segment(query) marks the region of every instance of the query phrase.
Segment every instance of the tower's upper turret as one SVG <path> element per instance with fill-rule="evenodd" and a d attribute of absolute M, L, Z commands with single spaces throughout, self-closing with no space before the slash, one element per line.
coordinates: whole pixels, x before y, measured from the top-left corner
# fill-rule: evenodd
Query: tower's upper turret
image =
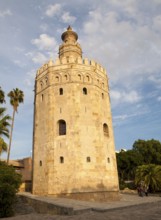
<path fill-rule="evenodd" d="M 72 56 L 77 58 L 78 57 L 82 57 L 82 50 L 80 45 L 77 41 L 78 37 L 77 33 L 73 31 L 71 27 L 70 26 L 66 29 L 68 30 L 64 32 L 61 37 L 63 41 L 63 42 L 59 47 L 59 58 Z"/>

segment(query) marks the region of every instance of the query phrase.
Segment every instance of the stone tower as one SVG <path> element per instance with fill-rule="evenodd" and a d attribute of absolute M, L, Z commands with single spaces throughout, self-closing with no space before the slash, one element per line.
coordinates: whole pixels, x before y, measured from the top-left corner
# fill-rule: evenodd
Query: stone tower
<path fill-rule="evenodd" d="M 117 170 L 115 152 L 110 103 L 108 80 L 106 72 L 102 66 L 95 62 L 82 58 L 82 50 L 80 44 L 77 42 L 78 36 L 69 25 L 67 30 L 61 36 L 63 42 L 59 48 L 59 58 L 54 62 L 51 60 L 40 68 L 37 72 L 35 83 L 35 98 L 33 152 L 33 194 L 42 195 L 50 195 L 80 199 L 85 200 L 91 200 L 104 201 L 110 199 L 117 199 L 119 194 Z"/>

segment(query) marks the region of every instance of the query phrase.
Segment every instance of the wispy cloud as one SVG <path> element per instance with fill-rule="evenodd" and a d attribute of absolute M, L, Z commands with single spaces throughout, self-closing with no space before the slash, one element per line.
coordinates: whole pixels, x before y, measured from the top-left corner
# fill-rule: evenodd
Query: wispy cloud
<path fill-rule="evenodd" d="M 45 13 L 47 16 L 52 17 L 56 15 L 59 15 L 60 14 L 62 10 L 62 6 L 59 4 L 55 4 L 53 5 L 48 5 Z"/>
<path fill-rule="evenodd" d="M 75 22 L 76 18 L 75 16 L 71 15 L 71 13 L 70 12 L 65 10 L 62 5 L 57 3 L 58 4 L 48 5 L 46 11 L 46 13 L 45 11 L 46 16 L 50 17 L 54 17 L 56 16 L 60 21 L 64 23 L 73 24 Z"/>
<path fill-rule="evenodd" d="M 157 99 L 157 101 L 161 102 L 161 97 L 160 95 Z"/>
<path fill-rule="evenodd" d="M 46 63 L 49 58 L 49 57 L 45 55 L 46 54 L 39 52 L 34 51 L 26 53 L 26 56 L 30 58 L 35 64 L 40 64 L 41 65 L 45 63 Z"/>
<path fill-rule="evenodd" d="M 149 113 L 149 111 L 140 111 L 135 113 L 129 114 L 123 114 L 114 116 L 113 118 L 116 122 L 116 120 L 121 120 L 122 121 L 126 119 L 135 117 Z"/>
<path fill-rule="evenodd" d="M 161 74 L 159 73 L 160 74 L 155 74 L 154 76 L 154 74 L 148 77 L 148 81 L 149 79 L 151 82 L 155 83 L 155 85 L 159 88 L 161 88 Z"/>
<path fill-rule="evenodd" d="M 139 102 L 142 98 L 136 91 L 126 91 L 128 92 L 116 90 L 111 90 L 110 95 L 111 93 L 111 98 L 113 102 L 113 104 L 117 105 L 121 103 L 130 103 L 130 104 Z"/>
<path fill-rule="evenodd" d="M 26 73 L 25 84 L 28 86 L 33 86 L 35 77 L 36 69 L 31 69 L 30 71 Z"/>
<path fill-rule="evenodd" d="M 25 67 L 27 65 L 25 63 L 19 60 L 14 60 L 14 62 L 13 60 L 14 64 L 21 68 Z"/>
<path fill-rule="evenodd" d="M 64 12 L 64 13 L 61 18 L 63 19 L 61 20 L 65 23 L 72 24 L 75 22 L 76 18 L 75 16 L 71 16 L 70 13 L 71 12 Z"/>
<path fill-rule="evenodd" d="M 11 10 L 7 9 L 3 11 L 0 11 L 0 17 L 2 17 L 11 16 L 12 14 Z"/>
<path fill-rule="evenodd" d="M 51 50 L 58 45 L 57 44 L 57 43 L 54 37 L 50 37 L 49 35 L 45 34 L 41 34 L 39 37 L 39 38 L 31 40 L 31 43 L 36 46 L 39 50 Z"/>
<path fill-rule="evenodd" d="M 82 41 L 89 54 L 92 54 L 96 59 L 100 59 L 103 64 L 107 66 L 112 83 L 114 84 L 119 82 L 122 85 L 133 88 L 142 82 L 143 78 L 155 73 L 161 69 L 161 64 L 160 60 L 161 54 L 160 52 L 161 48 L 161 42 L 160 38 L 161 32 L 161 20 L 160 15 L 151 13 L 151 17 L 147 17 L 147 12 L 141 10 L 142 3 L 137 1 L 122 2 L 116 1 L 109 1 L 106 6 L 101 4 L 96 8 L 90 11 L 89 12 L 88 17 L 84 22 L 83 30 L 84 32 L 83 41 Z M 150 6 L 145 5 L 150 14 Z M 90 43 L 85 39 L 86 38 L 90 39 Z M 93 48 L 99 48 L 99 50 L 93 50 Z M 155 22 L 155 29 L 153 25 Z"/>

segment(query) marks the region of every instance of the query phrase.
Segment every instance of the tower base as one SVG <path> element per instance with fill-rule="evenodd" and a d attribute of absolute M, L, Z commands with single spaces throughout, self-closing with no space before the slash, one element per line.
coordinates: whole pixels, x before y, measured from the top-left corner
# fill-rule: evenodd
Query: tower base
<path fill-rule="evenodd" d="M 54 195 L 54 196 L 62 198 L 67 198 L 79 200 L 88 201 L 106 202 L 111 201 L 116 201 L 120 200 L 120 195 L 119 191 L 104 191 L 100 192 L 89 192 L 73 193 L 64 194 Z"/>

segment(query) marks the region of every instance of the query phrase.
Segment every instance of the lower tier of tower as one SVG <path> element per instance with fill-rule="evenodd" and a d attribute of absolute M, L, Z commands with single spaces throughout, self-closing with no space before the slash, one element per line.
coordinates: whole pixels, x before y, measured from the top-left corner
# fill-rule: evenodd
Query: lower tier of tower
<path fill-rule="evenodd" d="M 119 191 L 97 191 L 93 192 L 83 192 L 71 193 L 57 194 L 55 195 L 51 194 L 45 196 L 52 196 L 58 198 L 66 198 L 79 200 L 86 201 L 92 201 L 101 202 L 116 201 L 120 200 L 120 195 Z"/>

